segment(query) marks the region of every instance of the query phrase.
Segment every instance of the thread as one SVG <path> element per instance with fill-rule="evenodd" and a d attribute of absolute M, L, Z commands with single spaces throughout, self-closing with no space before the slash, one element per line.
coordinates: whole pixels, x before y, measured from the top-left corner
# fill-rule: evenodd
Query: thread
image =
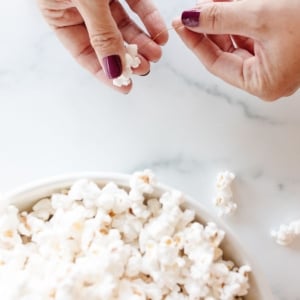
<path fill-rule="evenodd" d="M 140 47 L 138 48 L 140 49 L 144 48 L 146 46 L 150 43 L 157 40 L 158 37 L 165 33 L 173 30 L 178 29 L 185 27 L 185 26 L 181 24 L 182 25 L 177 26 L 176 28 L 170 27 L 164 30 L 163 30 L 157 34 L 147 42 L 145 43 Z"/>

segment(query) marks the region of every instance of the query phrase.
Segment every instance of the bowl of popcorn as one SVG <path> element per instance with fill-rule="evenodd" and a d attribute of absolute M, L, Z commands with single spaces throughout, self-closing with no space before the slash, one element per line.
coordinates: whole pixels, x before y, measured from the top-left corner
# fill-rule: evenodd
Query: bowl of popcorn
<path fill-rule="evenodd" d="M 176 190 L 156 182 L 155 177 L 151 171 L 146 170 L 130 175 L 99 173 L 84 173 L 61 176 L 37 182 L 23 187 L 5 195 L 1 202 L 0 225 L 0 287 L 1 299 L 10 300 L 77 300 L 85 299 L 94 300 L 143 300 L 183 300 L 191 299 L 195 300 L 272 299 L 269 289 L 261 275 L 245 253 L 242 247 L 226 226 L 212 216 L 196 201 Z"/>

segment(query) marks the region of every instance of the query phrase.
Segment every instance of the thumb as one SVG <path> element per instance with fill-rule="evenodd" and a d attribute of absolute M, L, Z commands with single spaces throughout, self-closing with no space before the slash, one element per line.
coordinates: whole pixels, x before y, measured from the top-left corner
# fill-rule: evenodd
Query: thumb
<path fill-rule="evenodd" d="M 251 18 L 253 18 L 248 7 L 248 2 L 244 1 L 238 1 L 236 2 L 214 2 L 208 3 L 196 8 L 196 9 L 184 11 L 181 16 L 182 24 L 189 28 L 190 30 L 201 33 L 212 34 L 222 34 L 245 35 L 249 35 L 250 30 Z"/>
<path fill-rule="evenodd" d="M 76 6 L 83 18 L 89 35 L 91 45 L 93 48 L 101 65 L 109 79 L 118 78 L 122 73 L 123 68 L 122 66 L 122 62 L 125 55 L 124 42 L 121 34 L 112 16 L 109 4 L 110 0 L 103 0 L 99 1 L 95 0 L 76 0 Z"/>

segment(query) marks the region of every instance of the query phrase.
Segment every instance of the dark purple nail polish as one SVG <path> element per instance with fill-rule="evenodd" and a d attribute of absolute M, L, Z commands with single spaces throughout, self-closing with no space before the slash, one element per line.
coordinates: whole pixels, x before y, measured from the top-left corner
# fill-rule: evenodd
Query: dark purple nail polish
<path fill-rule="evenodd" d="M 109 55 L 111 56 L 104 57 L 102 62 L 103 62 L 104 69 L 106 74 L 109 79 L 113 79 L 119 77 L 122 73 L 122 65 L 121 60 L 119 55 Z"/>
<path fill-rule="evenodd" d="M 190 27 L 197 27 L 199 25 L 200 15 L 200 11 L 192 10 L 188 11 L 184 11 L 182 14 L 181 18 L 183 25 Z"/>

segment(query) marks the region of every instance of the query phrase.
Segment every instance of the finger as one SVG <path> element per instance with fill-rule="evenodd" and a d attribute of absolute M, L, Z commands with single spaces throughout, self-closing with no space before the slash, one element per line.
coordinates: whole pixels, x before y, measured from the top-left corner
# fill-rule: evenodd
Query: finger
<path fill-rule="evenodd" d="M 131 88 L 131 83 L 129 86 L 117 87 L 112 84 L 112 80 L 108 79 L 104 72 L 96 54 L 93 48 L 90 43 L 89 35 L 84 25 L 78 25 L 66 27 L 56 28 L 55 31 L 58 37 L 66 48 L 67 48 L 78 63 L 90 72 L 97 78 L 104 83 L 114 89 L 124 93 L 128 93 Z"/>
<path fill-rule="evenodd" d="M 235 36 L 235 38 L 229 35 L 207 35 L 209 39 L 215 43 L 222 51 L 236 54 L 237 55 L 244 59 L 248 58 L 254 55 L 253 41 L 249 38 L 239 37 L 240 36 Z"/>
<path fill-rule="evenodd" d="M 155 42 L 161 45 L 165 44 L 168 39 L 168 33 L 167 28 L 164 21 L 159 12 L 151 0 L 138 1 L 134 0 L 127 0 L 129 7 L 137 14 L 144 24 L 151 37 L 155 38 Z"/>
<path fill-rule="evenodd" d="M 234 41 L 237 46 L 238 47 L 244 49 L 253 54 L 254 54 L 254 41 L 250 38 L 234 35 L 232 37 Z"/>
<path fill-rule="evenodd" d="M 82 24 L 83 20 L 77 9 L 74 7 L 70 8 L 57 10 L 49 9 L 42 9 L 42 13 L 48 24 L 53 27 L 62 27 L 75 25 Z"/>
<path fill-rule="evenodd" d="M 181 28 L 177 26 L 180 20 L 175 20 L 173 23 L 174 28 L 188 48 L 190 48 L 199 59 L 210 72 L 224 80 L 229 83 L 239 88 L 246 89 L 244 76 L 243 67 L 245 60 L 240 56 L 233 53 L 229 53 L 222 51 L 219 47 L 203 34 L 199 34 L 191 31 L 185 28 Z M 248 58 L 249 60 L 254 59 L 254 57 L 252 56 Z M 247 62 L 251 64 L 251 61 Z"/>
<path fill-rule="evenodd" d="M 231 53 L 232 52 L 235 50 L 235 47 L 233 43 L 230 35 L 207 35 L 207 37 L 219 47 L 222 51 L 229 52 Z"/>
<path fill-rule="evenodd" d="M 124 42 L 120 32 L 111 14 L 110 8 L 108 0 L 102 1 L 80 0 L 73 0 L 76 6 L 83 18 L 89 35 L 90 42 L 108 78 L 113 79 L 118 77 L 122 74 L 123 68 L 125 65 L 125 55 Z"/>
<path fill-rule="evenodd" d="M 140 76 L 144 76 L 150 73 L 150 64 L 148 60 L 146 59 L 141 55 L 139 55 L 139 59 L 141 60 L 141 64 L 136 68 L 133 68 L 132 70 L 133 74 L 140 75 Z"/>
<path fill-rule="evenodd" d="M 130 44 L 135 44 L 138 46 L 138 50 L 140 54 L 150 61 L 157 61 L 161 56 L 162 52 L 161 47 L 150 38 L 129 16 L 126 12 L 122 5 L 117 1 L 116 1 L 111 4 L 111 11 L 114 19 L 118 26 L 119 30 L 120 30 L 125 41 Z"/>
<path fill-rule="evenodd" d="M 246 36 L 253 36 L 254 32 L 253 27 L 254 27 L 253 23 L 257 19 L 255 15 L 248 6 L 250 5 L 245 1 L 238 1 L 236 2 L 215 2 L 201 5 L 201 9 L 183 11 L 181 18 L 182 23 L 192 31 L 209 34 L 232 34 Z"/>

